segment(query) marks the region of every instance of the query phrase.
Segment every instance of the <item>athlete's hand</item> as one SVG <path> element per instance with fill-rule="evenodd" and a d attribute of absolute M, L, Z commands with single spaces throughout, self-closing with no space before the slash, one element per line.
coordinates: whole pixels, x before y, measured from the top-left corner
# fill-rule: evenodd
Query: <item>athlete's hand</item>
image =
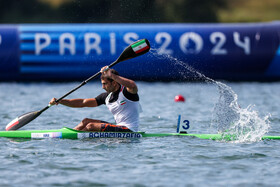
<path fill-rule="evenodd" d="M 56 102 L 56 98 L 52 98 L 50 102 L 48 103 L 51 105 L 57 105 L 60 104 Z"/>
<path fill-rule="evenodd" d="M 102 74 L 104 76 L 108 78 L 111 78 L 112 77 L 112 73 L 110 68 L 107 66 L 103 66 L 105 67 L 102 67 L 100 71 Z"/>

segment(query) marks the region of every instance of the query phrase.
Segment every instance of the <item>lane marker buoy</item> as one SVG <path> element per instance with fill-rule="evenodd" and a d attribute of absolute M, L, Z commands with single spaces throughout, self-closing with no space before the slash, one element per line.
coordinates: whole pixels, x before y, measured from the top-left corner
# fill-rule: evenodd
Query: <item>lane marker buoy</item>
<path fill-rule="evenodd" d="M 174 99 L 175 102 L 185 102 L 185 98 L 181 95 L 176 95 Z"/>

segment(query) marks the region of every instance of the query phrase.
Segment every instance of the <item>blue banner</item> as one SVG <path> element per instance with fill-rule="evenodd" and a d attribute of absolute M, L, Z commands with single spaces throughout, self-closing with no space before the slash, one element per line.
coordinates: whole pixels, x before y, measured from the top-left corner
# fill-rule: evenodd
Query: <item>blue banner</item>
<path fill-rule="evenodd" d="M 199 77 L 187 68 L 191 67 L 211 78 L 233 80 L 280 80 L 280 57 L 279 40 L 280 22 L 273 22 L 269 23 L 241 24 L 29 24 L 8 26 L 0 24 L 0 80 L 4 81 L 25 80 L 49 80 L 53 81 L 68 80 L 81 80 L 87 78 L 97 72 L 102 67 L 116 60 L 123 50 L 134 41 L 144 38 L 149 40 L 152 48 L 150 53 L 118 64 L 114 68 L 127 77 L 142 80 L 195 80 Z"/>
<path fill-rule="evenodd" d="M 11 25 L 1 25 L 0 28 L 0 80 L 9 81 L 13 81 L 18 79 L 19 78 L 19 74 L 18 70 L 19 66 L 19 58 L 20 54 L 19 47 L 19 39 L 17 26 Z"/>

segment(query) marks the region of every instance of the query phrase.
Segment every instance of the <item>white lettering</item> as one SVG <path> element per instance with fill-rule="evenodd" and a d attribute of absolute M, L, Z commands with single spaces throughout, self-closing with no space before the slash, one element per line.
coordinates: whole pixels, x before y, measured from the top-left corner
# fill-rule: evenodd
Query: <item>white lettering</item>
<path fill-rule="evenodd" d="M 63 33 L 59 38 L 59 46 L 60 44 L 59 53 L 60 55 L 64 55 L 65 53 L 65 49 L 68 49 L 69 50 L 71 55 L 75 55 L 75 38 L 73 34 L 69 33 Z M 65 43 L 67 42 L 64 40 L 69 40 L 69 43 Z"/>
<path fill-rule="evenodd" d="M 59 37 L 59 41 L 58 48 L 59 55 L 64 55 L 68 52 L 72 55 L 76 55 L 76 42 L 83 43 L 84 47 L 84 55 L 88 55 L 94 52 L 98 55 L 102 55 L 102 49 L 101 36 L 96 33 L 92 33 L 83 33 L 82 37 L 69 33 L 62 33 Z M 202 51 L 204 46 L 204 42 L 202 38 L 198 33 L 192 32 L 186 32 L 181 35 L 179 39 L 179 46 L 181 51 L 185 54 L 198 54 Z M 227 35 L 221 32 L 214 32 L 209 35 L 209 40 L 213 47 L 212 48 L 209 54 L 216 55 L 227 55 L 230 49 L 226 49 Z M 154 41 L 158 46 L 159 44 L 158 51 L 159 54 L 173 55 L 175 48 L 170 47 L 173 41 L 172 35 L 167 32 L 158 32 L 155 36 Z M 35 55 L 41 55 L 44 50 L 49 50 L 51 45 L 53 49 L 57 46 L 51 43 L 54 38 L 51 38 L 51 35 L 46 33 L 35 33 L 34 39 L 35 47 Z M 246 55 L 250 55 L 251 52 L 250 39 L 248 36 L 243 36 L 243 38 L 239 32 L 233 32 L 233 43 L 238 47 L 242 49 Z M 110 49 L 109 50 L 111 55 L 115 55 L 117 52 L 117 37 L 115 32 L 110 32 L 112 33 L 108 33 Z M 139 39 L 139 35 L 134 32 L 129 32 L 123 34 L 123 42 L 128 45 L 129 45 Z M 3 35 L 0 35 L 0 46 L 3 42 Z M 77 47 L 82 48 L 82 45 Z"/>
<path fill-rule="evenodd" d="M 84 37 L 85 45 L 85 53 L 86 55 L 90 54 L 90 52 L 93 48 L 99 56 L 100 55 L 102 54 L 102 51 L 99 45 L 101 41 L 101 37 L 98 34 L 94 33 L 86 33 Z M 91 39 L 94 39 L 94 42 L 92 43 L 91 44 Z"/>
<path fill-rule="evenodd" d="M 211 54 L 216 55 L 225 55 L 227 54 L 227 50 L 226 49 L 222 49 L 222 48 L 226 41 L 226 37 L 223 33 L 219 32 L 215 32 L 210 35 L 210 40 L 212 44 L 216 44 L 211 51 Z"/>
<path fill-rule="evenodd" d="M 240 39 L 240 34 L 238 32 L 234 32 L 233 34 L 234 42 L 237 46 L 244 49 L 244 53 L 247 55 L 251 54 L 250 53 L 250 38 L 246 36 L 244 37 L 244 41 L 243 43 Z"/>
<path fill-rule="evenodd" d="M 197 54 L 202 50 L 203 46 L 203 41 L 201 37 L 201 36 L 196 33 L 192 32 L 189 32 L 185 33 L 180 37 L 179 42 L 180 49 L 186 54 Z"/>
<path fill-rule="evenodd" d="M 130 32 L 131 33 L 127 33 L 124 35 L 124 39 L 125 43 L 129 45 L 139 39 L 139 37 L 136 33 Z"/>
<path fill-rule="evenodd" d="M 161 44 L 162 44 L 158 50 L 158 54 L 166 54 L 170 55 L 174 52 L 172 51 L 174 50 L 168 49 L 167 48 L 172 41 L 172 38 L 170 34 L 166 32 L 159 32 L 161 33 L 157 33 L 157 36 L 156 34 L 155 39 L 156 43 Z"/>
<path fill-rule="evenodd" d="M 50 45 L 51 41 L 51 39 L 49 35 L 45 33 L 36 33 L 35 36 L 35 53 L 36 55 L 40 55 L 41 51 L 45 48 Z M 42 39 L 43 40 L 46 42 L 44 42 L 40 43 Z"/>
<path fill-rule="evenodd" d="M 110 33 L 109 37 L 110 35 L 110 51 L 111 55 L 117 54 L 116 53 L 116 34 L 114 33 Z"/>

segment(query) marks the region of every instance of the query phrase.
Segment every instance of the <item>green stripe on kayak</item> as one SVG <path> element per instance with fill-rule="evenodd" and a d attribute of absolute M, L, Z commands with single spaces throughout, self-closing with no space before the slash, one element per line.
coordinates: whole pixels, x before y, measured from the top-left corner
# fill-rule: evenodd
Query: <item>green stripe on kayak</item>
<path fill-rule="evenodd" d="M 0 131 L 0 137 L 13 138 L 27 138 L 31 139 L 56 138 L 71 139 L 94 138 L 130 138 L 153 137 L 159 137 L 178 136 L 182 137 L 186 136 L 200 138 L 200 139 L 217 140 L 222 140 L 229 141 L 236 140 L 234 136 L 224 136 L 221 134 L 194 134 L 172 133 L 156 133 L 134 132 L 91 132 L 79 131 L 69 128 L 65 127 L 61 129 L 49 130 L 30 130 L 8 131 Z M 267 135 L 262 137 L 263 140 L 268 139 L 273 139 L 277 140 L 280 139 L 280 136 L 273 136 Z"/>

